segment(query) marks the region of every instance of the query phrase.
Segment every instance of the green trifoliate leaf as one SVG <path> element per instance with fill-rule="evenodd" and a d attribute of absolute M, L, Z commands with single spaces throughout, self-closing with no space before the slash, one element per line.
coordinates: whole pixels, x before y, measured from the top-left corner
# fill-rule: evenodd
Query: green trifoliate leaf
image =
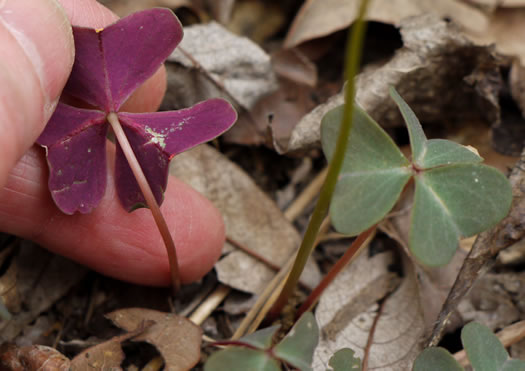
<path fill-rule="evenodd" d="M 348 348 L 344 348 L 339 350 L 333 354 L 329 361 L 329 365 L 331 369 L 326 371 L 362 371 L 360 358 L 354 356 L 356 355 L 353 350 Z"/>
<path fill-rule="evenodd" d="M 413 367 L 413 371 L 464 371 L 463 367 L 459 364 L 449 352 L 443 348 L 437 347 L 432 347 L 424 350 L 417 358 L 414 363 Z"/>
<path fill-rule="evenodd" d="M 307 371 L 311 370 L 311 365 L 314 351 L 318 343 L 319 333 L 319 329 L 314 316 L 311 312 L 305 312 L 297 322 L 292 329 L 282 341 L 274 347 L 273 352 L 276 356 L 296 368 L 302 371 Z"/>
<path fill-rule="evenodd" d="M 496 169 L 480 164 L 470 164 L 466 163 L 440 167 L 422 172 L 415 177 L 416 188 L 412 216 L 409 245 L 415 257 L 425 264 L 433 266 L 442 265 L 448 263 L 454 254 L 460 237 L 468 237 L 487 229 L 501 220 L 508 212 L 512 199 L 511 187 L 505 176 Z"/>
<path fill-rule="evenodd" d="M 232 347 L 227 349 L 216 352 L 211 355 L 204 367 L 204 371 L 228 371 L 239 370 L 262 371 L 280 371 L 281 369 L 279 362 L 263 351 L 240 347 Z"/>
<path fill-rule="evenodd" d="M 403 188 L 411 177 L 411 169 L 408 161 L 393 141 L 386 133 L 369 115 L 356 105 L 354 113 L 354 120 L 344 161 L 337 186 L 331 203 L 330 210 L 333 224 L 338 231 L 350 235 L 356 235 L 380 221 L 392 208 L 398 199 Z M 321 129 L 323 150 L 330 161 L 334 152 L 344 108 L 340 106 L 327 113 L 323 118 Z"/>

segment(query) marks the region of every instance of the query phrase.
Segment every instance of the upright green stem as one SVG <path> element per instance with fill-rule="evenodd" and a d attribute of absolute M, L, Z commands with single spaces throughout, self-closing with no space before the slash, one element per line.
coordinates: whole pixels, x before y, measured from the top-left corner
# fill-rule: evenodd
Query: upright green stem
<path fill-rule="evenodd" d="M 280 295 L 266 318 L 266 322 L 272 322 L 277 318 L 289 299 L 296 287 L 300 276 L 311 253 L 321 224 L 328 212 L 330 203 L 343 162 L 352 125 L 355 89 L 354 80 L 359 68 L 366 25 L 364 18 L 369 1 L 361 0 L 358 16 L 352 28 L 350 36 L 347 40 L 345 60 L 345 78 L 346 82 L 343 120 L 333 157 L 329 167 L 326 179 L 320 192 L 319 198 L 312 215 L 299 250 L 298 254 L 286 283 Z"/>
<path fill-rule="evenodd" d="M 118 142 L 121 147 L 140 188 L 157 226 L 162 237 L 167 251 L 170 268 L 171 279 L 174 292 L 175 294 L 180 288 L 180 277 L 175 245 L 168 227 L 147 180 L 137 159 L 119 121 L 116 113 L 112 112 L 108 114 L 107 119 L 111 126 Z"/>

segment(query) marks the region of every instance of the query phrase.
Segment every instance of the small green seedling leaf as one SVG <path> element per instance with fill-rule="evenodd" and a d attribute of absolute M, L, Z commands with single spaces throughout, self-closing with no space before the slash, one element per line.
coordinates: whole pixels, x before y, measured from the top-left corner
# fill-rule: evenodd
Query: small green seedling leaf
<path fill-rule="evenodd" d="M 356 355 L 353 350 L 348 348 L 344 348 L 339 350 L 333 354 L 329 361 L 329 365 L 332 369 L 327 369 L 327 371 L 362 371 L 360 358 L 354 356 Z"/>
<path fill-rule="evenodd" d="M 204 369 L 206 371 L 223 371 L 242 370 L 265 371 L 281 371 L 280 363 L 275 359 L 271 357 L 268 353 L 252 349 L 240 347 L 232 347 L 227 349 L 213 353 L 205 364 Z"/>
<path fill-rule="evenodd" d="M 272 340 L 280 326 L 275 326 L 259 330 L 236 341 L 228 341 L 216 343 L 224 345 L 232 345 L 228 348 L 214 353 L 205 364 L 205 371 L 253 370 L 258 371 L 281 371 L 281 361 L 300 371 L 311 371 L 311 365 L 314 351 L 318 343 L 319 329 L 312 313 L 308 312 L 303 315 L 284 339 L 273 347 Z"/>
<path fill-rule="evenodd" d="M 437 347 L 432 347 L 424 350 L 417 358 L 414 363 L 413 367 L 413 371 L 464 371 L 464 369 L 454 358 L 448 351 L 443 348 Z"/>
<path fill-rule="evenodd" d="M 393 141 L 366 112 L 356 105 L 354 113 L 354 122 L 339 179 L 330 208 L 332 221 L 336 230 L 349 235 L 356 235 L 378 222 L 391 210 L 411 176 L 411 171 L 408 161 Z M 343 105 L 328 112 L 324 117 L 321 124 L 323 150 L 330 161 L 334 152 L 343 112 Z"/>
<path fill-rule="evenodd" d="M 292 329 L 282 341 L 274 347 L 273 352 L 276 356 L 292 366 L 297 368 L 303 371 L 307 371 L 311 370 L 311 365 L 314 351 L 318 343 L 319 333 L 319 329 L 314 316 L 311 312 L 305 312 L 297 322 Z"/>

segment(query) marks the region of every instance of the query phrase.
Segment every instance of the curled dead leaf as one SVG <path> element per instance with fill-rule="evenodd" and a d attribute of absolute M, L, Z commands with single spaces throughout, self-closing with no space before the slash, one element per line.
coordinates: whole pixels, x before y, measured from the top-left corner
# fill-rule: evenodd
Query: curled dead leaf
<path fill-rule="evenodd" d="M 115 325 L 127 331 L 135 331 L 146 324 L 153 322 L 154 323 L 132 339 L 135 341 L 144 341 L 154 345 L 161 354 L 165 363 L 165 370 L 172 371 L 185 371 L 190 369 L 200 360 L 200 349 L 202 333 L 202 329 L 194 324 L 186 318 L 169 313 L 165 313 L 149 309 L 139 308 L 128 308 L 115 311 L 106 315 Z"/>
<path fill-rule="evenodd" d="M 388 93 L 390 86 L 394 86 L 415 112 L 422 123 L 430 123 L 453 122 L 457 120 L 474 120 L 495 124 L 499 122 L 500 114 L 498 95 L 501 85 L 499 70 L 499 61 L 490 49 L 475 45 L 458 31 L 454 25 L 441 20 L 434 15 L 429 14 L 421 16 L 414 17 L 401 22 L 401 30 L 404 46 L 396 52 L 393 58 L 382 67 L 367 70 L 359 75 L 356 82 L 357 93 L 356 100 L 378 123 L 385 127 L 395 127 L 401 125 L 402 121 Z M 343 95 L 339 94 L 323 105 L 319 106 L 302 118 L 292 133 L 287 151 L 296 151 L 319 145 L 320 135 L 320 118 L 332 108 L 343 103 Z"/>
<path fill-rule="evenodd" d="M 203 145 L 179 155 L 171 166 L 170 172 L 196 189 L 213 202 L 222 213 L 225 223 L 227 236 L 253 250 L 278 266 L 282 266 L 300 244 L 300 236 L 291 223 L 286 219 L 273 201 L 257 187 L 253 180 L 240 168 L 210 146 Z M 215 266 L 220 282 L 242 291 L 253 293 L 260 292 L 274 275 L 274 271 L 263 263 L 227 244 L 226 255 Z M 320 280 L 320 271 L 311 259 L 303 274 L 302 281 L 309 286 L 315 286 Z"/>
<path fill-rule="evenodd" d="M 316 316 L 321 332 L 320 341 L 314 356 L 314 370 L 326 370 L 330 358 L 334 352 L 341 348 L 350 347 L 362 360 L 365 350 L 369 355 L 368 367 L 375 370 L 402 371 L 411 369 L 413 361 L 422 348 L 419 343 L 424 328 L 423 315 L 419 302 L 415 272 L 409 263 L 399 288 L 399 277 L 388 271 L 388 267 L 393 261 L 393 255 L 389 253 L 382 253 L 369 258 L 366 250 L 345 270 L 339 275 L 323 294 L 316 311 Z M 377 314 L 377 301 L 386 298 L 385 306 L 378 320 L 370 349 L 366 349 L 371 328 Z"/>

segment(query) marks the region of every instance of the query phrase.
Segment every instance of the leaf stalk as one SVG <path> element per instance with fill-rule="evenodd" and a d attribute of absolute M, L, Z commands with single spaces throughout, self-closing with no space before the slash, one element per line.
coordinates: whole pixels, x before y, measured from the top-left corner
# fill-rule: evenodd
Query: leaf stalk
<path fill-rule="evenodd" d="M 181 285 L 178 261 L 175 244 L 172 237 L 167 224 L 148 182 L 119 121 L 118 116 L 115 112 L 110 112 L 107 116 L 107 120 L 110 124 L 117 140 L 121 148 L 143 194 L 147 205 L 151 212 L 155 222 L 164 242 L 167 251 L 170 268 L 170 273 L 173 291 L 175 295 L 179 290 Z"/>

